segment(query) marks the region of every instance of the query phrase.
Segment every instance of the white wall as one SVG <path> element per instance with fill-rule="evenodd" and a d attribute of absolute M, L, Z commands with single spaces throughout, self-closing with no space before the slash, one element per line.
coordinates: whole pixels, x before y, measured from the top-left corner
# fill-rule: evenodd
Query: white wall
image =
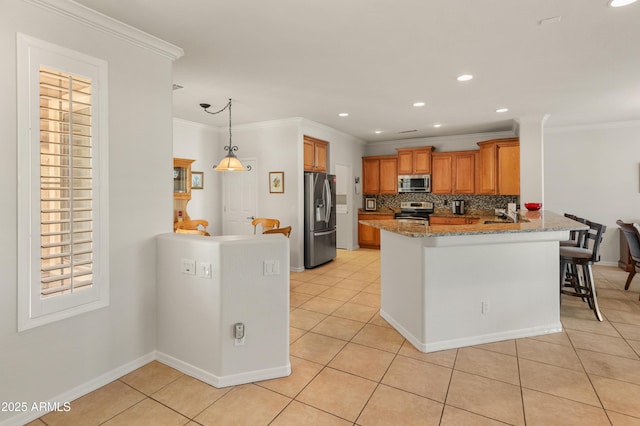
<path fill-rule="evenodd" d="M 291 252 L 290 265 L 293 270 L 304 270 L 303 205 L 304 196 L 303 179 L 303 134 L 330 142 L 329 155 L 329 171 L 334 172 L 336 162 L 352 166 L 354 176 L 361 176 L 361 158 L 364 152 L 364 143 L 358 139 L 318 123 L 299 118 L 286 119 L 239 125 L 233 125 L 233 145 L 238 146 L 237 156 L 241 159 L 253 158 L 257 160 L 258 174 L 257 216 L 278 218 L 283 226 L 292 226 L 290 241 Z M 223 146 L 228 143 L 226 128 L 217 128 L 217 137 L 208 126 L 176 119 L 174 123 L 174 155 L 198 160 L 191 169 L 205 171 L 205 191 L 192 191 L 192 199 L 188 206 L 190 216 L 197 219 L 199 214 L 210 223 L 209 230 L 220 236 L 222 221 L 222 174 L 209 169 L 225 154 Z M 274 171 L 285 171 L 284 193 L 273 194 L 269 192 L 268 173 Z M 357 215 L 353 214 L 350 223 L 350 248 L 357 248 Z M 354 213 L 361 205 L 361 195 L 352 196 Z M 203 198 L 200 202 L 196 197 Z"/>
<path fill-rule="evenodd" d="M 78 395 L 111 380 L 110 375 L 135 366 L 155 351 L 155 294 L 156 268 L 154 235 L 171 230 L 171 197 L 172 127 L 171 60 L 75 21 L 20 0 L 3 0 L 0 18 L 0 50 L 3 60 L 0 75 L 3 84 L 0 89 L 0 142 L 3 154 L 0 160 L 0 194 L 6 205 L 0 211 L 0 221 L 5 226 L 0 245 L 0 393 L 0 401 L 47 401 L 61 395 Z M 17 188 L 16 151 L 16 31 L 106 60 L 109 68 L 109 89 L 110 233 L 110 306 L 102 309 L 19 333 L 16 324 L 17 277 L 16 206 Z M 16 413 L 0 412 L 0 424 Z"/>
<path fill-rule="evenodd" d="M 547 128 L 544 134 L 544 176 L 545 208 L 560 213 L 568 212 L 593 221 L 604 224 L 608 227 L 601 250 L 602 263 L 617 264 L 619 257 L 619 231 L 615 223 L 617 219 L 628 221 L 640 221 L 640 121 L 565 128 Z"/>
<path fill-rule="evenodd" d="M 200 171 L 204 173 L 204 181 L 203 190 L 192 190 L 192 197 L 187 206 L 188 213 L 192 219 L 203 219 L 209 222 L 208 231 L 213 235 L 221 235 L 221 206 L 222 202 L 221 189 L 222 176 L 220 172 L 216 172 L 212 169 L 225 154 L 222 147 L 224 141 L 220 141 L 223 136 L 218 128 L 188 121 L 174 118 L 173 123 L 173 156 L 179 158 L 195 159 L 192 165 L 192 171 Z"/>

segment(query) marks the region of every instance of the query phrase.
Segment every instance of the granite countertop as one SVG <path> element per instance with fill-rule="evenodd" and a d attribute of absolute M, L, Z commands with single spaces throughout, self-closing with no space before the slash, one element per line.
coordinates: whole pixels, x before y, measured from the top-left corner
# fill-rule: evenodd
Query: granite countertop
<path fill-rule="evenodd" d="M 550 211 L 540 212 L 521 212 L 521 220 L 517 223 L 500 223 L 494 224 L 484 223 L 488 221 L 499 221 L 502 220 L 493 215 L 480 216 L 474 215 L 480 219 L 477 224 L 459 225 L 425 225 L 417 221 L 395 220 L 361 220 L 359 223 L 410 237 L 434 237 L 489 234 L 535 232 L 561 231 L 587 229 L 587 226 Z"/>

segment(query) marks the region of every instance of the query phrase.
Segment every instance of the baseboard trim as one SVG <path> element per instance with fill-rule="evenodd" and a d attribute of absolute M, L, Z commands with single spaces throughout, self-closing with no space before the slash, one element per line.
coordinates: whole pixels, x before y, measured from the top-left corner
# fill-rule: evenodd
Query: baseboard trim
<path fill-rule="evenodd" d="M 72 389 L 46 401 L 48 406 L 70 402 L 83 396 L 147 364 L 152 361 L 156 360 L 156 351 L 154 351 L 116 368 Z M 50 411 L 31 411 L 21 413 L 4 421 L 0 422 L 0 426 L 19 426 L 24 425 L 48 413 Z"/>
<path fill-rule="evenodd" d="M 188 375 L 213 386 L 217 388 L 221 388 L 260 381 L 289 376 L 291 373 L 291 367 L 290 362 L 283 366 L 259 370 L 224 376 L 218 376 L 164 353 L 158 351 L 157 356 L 157 360 Z"/>

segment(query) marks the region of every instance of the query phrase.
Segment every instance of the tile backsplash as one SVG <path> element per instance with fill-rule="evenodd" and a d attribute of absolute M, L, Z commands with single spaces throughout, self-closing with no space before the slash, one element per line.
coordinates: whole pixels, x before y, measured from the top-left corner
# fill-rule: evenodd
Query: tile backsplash
<path fill-rule="evenodd" d="M 375 197 L 377 201 L 377 208 L 391 208 L 393 209 L 400 208 L 400 203 L 408 201 L 423 201 L 434 202 L 434 209 L 445 209 L 450 207 L 450 202 L 454 200 L 465 200 L 465 209 L 470 210 L 482 210 L 500 208 L 506 208 L 507 204 L 512 202 L 519 204 L 519 196 L 489 195 L 481 195 L 475 194 L 471 195 L 455 194 L 435 194 L 404 193 L 395 195 L 378 195 L 364 196 L 364 198 L 370 198 Z"/>

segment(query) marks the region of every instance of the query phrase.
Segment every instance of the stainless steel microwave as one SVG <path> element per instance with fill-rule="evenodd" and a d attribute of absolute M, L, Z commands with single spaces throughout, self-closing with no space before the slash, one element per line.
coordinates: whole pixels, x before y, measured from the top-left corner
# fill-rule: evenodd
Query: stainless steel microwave
<path fill-rule="evenodd" d="M 431 192 L 431 175 L 398 175 L 398 193 L 404 193 L 411 192 L 418 193 L 422 192 L 425 193 Z"/>

